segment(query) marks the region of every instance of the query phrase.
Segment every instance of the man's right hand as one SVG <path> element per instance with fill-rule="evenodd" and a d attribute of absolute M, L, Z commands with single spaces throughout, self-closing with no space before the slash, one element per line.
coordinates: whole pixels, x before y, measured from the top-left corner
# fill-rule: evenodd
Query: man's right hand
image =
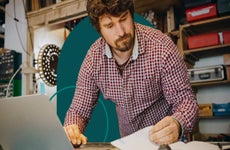
<path fill-rule="evenodd" d="M 87 137 L 84 136 L 79 129 L 79 127 L 75 124 L 71 124 L 73 125 L 65 126 L 64 129 L 69 139 L 74 146 L 80 146 L 82 144 L 86 144 L 87 142 Z"/>

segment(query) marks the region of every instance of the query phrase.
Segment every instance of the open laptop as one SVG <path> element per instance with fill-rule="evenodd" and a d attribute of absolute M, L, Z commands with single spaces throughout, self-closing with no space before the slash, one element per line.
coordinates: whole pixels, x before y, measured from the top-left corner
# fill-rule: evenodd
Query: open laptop
<path fill-rule="evenodd" d="M 65 133 L 62 125 L 55 111 L 51 105 L 47 96 L 41 95 L 33 95 L 29 96 L 24 96 L 2 99 L 0 99 L 0 150 L 74 150 L 74 148 L 68 139 Z"/>

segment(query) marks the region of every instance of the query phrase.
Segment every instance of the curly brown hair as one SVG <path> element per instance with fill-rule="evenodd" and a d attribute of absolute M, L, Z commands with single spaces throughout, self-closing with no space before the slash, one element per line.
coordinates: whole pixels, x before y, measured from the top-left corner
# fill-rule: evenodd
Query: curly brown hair
<path fill-rule="evenodd" d="M 119 15 L 127 10 L 130 10 L 130 12 L 133 18 L 134 10 L 134 5 L 133 0 L 88 0 L 86 9 L 87 9 L 88 14 L 90 19 L 90 21 L 96 30 L 100 33 L 99 18 L 101 16 L 105 14 L 109 14 L 113 16 L 119 16 Z"/>

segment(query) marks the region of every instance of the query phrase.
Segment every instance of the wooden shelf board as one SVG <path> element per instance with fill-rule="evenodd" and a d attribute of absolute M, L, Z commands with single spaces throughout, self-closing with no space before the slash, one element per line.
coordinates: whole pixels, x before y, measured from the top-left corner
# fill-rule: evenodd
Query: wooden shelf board
<path fill-rule="evenodd" d="M 197 57 L 198 58 L 200 58 L 213 55 L 218 55 L 223 54 L 230 53 L 230 44 L 222 44 L 224 45 L 220 45 L 208 47 L 200 48 L 196 49 L 184 50 L 184 54 L 187 55 L 193 55 Z"/>
<path fill-rule="evenodd" d="M 229 29 L 230 20 L 230 16 L 222 16 L 224 17 L 219 17 L 205 20 L 196 22 L 190 23 L 183 25 L 181 25 L 181 30 L 182 28 L 183 32 L 187 32 L 190 35 L 201 33 L 204 33 L 212 31 L 222 31 L 228 29 Z"/>
<path fill-rule="evenodd" d="M 228 19 L 230 19 L 230 18 L 229 14 L 228 16 L 218 17 L 204 20 L 200 21 L 198 21 L 190 23 L 183 25 L 185 27 L 195 26 L 203 24 L 207 24 L 212 22 L 216 22 Z"/>
<path fill-rule="evenodd" d="M 223 80 L 219 81 L 212 81 L 206 82 L 192 83 L 191 84 L 192 87 L 200 87 L 203 86 L 201 87 L 205 86 L 216 85 L 226 84 L 230 84 L 230 80 Z"/>
<path fill-rule="evenodd" d="M 170 35 L 174 36 L 179 37 L 179 31 L 177 30 L 175 31 L 165 33 L 166 35 Z"/>
<path fill-rule="evenodd" d="M 35 11 L 29 12 L 27 14 L 29 25 L 30 27 L 34 28 L 38 28 L 43 26 L 47 26 L 59 24 L 64 23 L 68 21 L 76 19 L 87 16 L 86 7 L 85 8 L 87 1 L 85 0 L 77 0 L 79 1 L 73 0 L 69 0 L 67 1 L 63 1 L 41 9 Z"/>

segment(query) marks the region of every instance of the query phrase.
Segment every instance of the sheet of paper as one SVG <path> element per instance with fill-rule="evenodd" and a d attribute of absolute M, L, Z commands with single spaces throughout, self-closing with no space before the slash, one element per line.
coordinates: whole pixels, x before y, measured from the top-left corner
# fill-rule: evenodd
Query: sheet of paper
<path fill-rule="evenodd" d="M 118 148 L 122 150 L 142 150 L 140 149 L 149 150 L 158 150 L 159 146 L 155 144 L 149 140 L 149 131 L 152 126 L 150 126 L 145 128 L 144 128 L 130 135 L 116 140 L 111 142 L 111 144 Z M 192 141 L 186 144 L 180 141 L 177 142 L 169 145 L 172 150 L 196 150 L 200 149 L 205 150 L 219 150 L 218 146 L 209 143 L 197 141 Z"/>
<path fill-rule="evenodd" d="M 143 128 L 143 129 L 136 132 L 128 136 L 116 140 L 111 142 L 111 144 L 122 150 L 139 150 L 144 148 L 146 150 L 158 150 L 159 146 L 153 143 L 149 140 L 149 131 L 152 126 L 148 126 L 150 127 Z"/>

